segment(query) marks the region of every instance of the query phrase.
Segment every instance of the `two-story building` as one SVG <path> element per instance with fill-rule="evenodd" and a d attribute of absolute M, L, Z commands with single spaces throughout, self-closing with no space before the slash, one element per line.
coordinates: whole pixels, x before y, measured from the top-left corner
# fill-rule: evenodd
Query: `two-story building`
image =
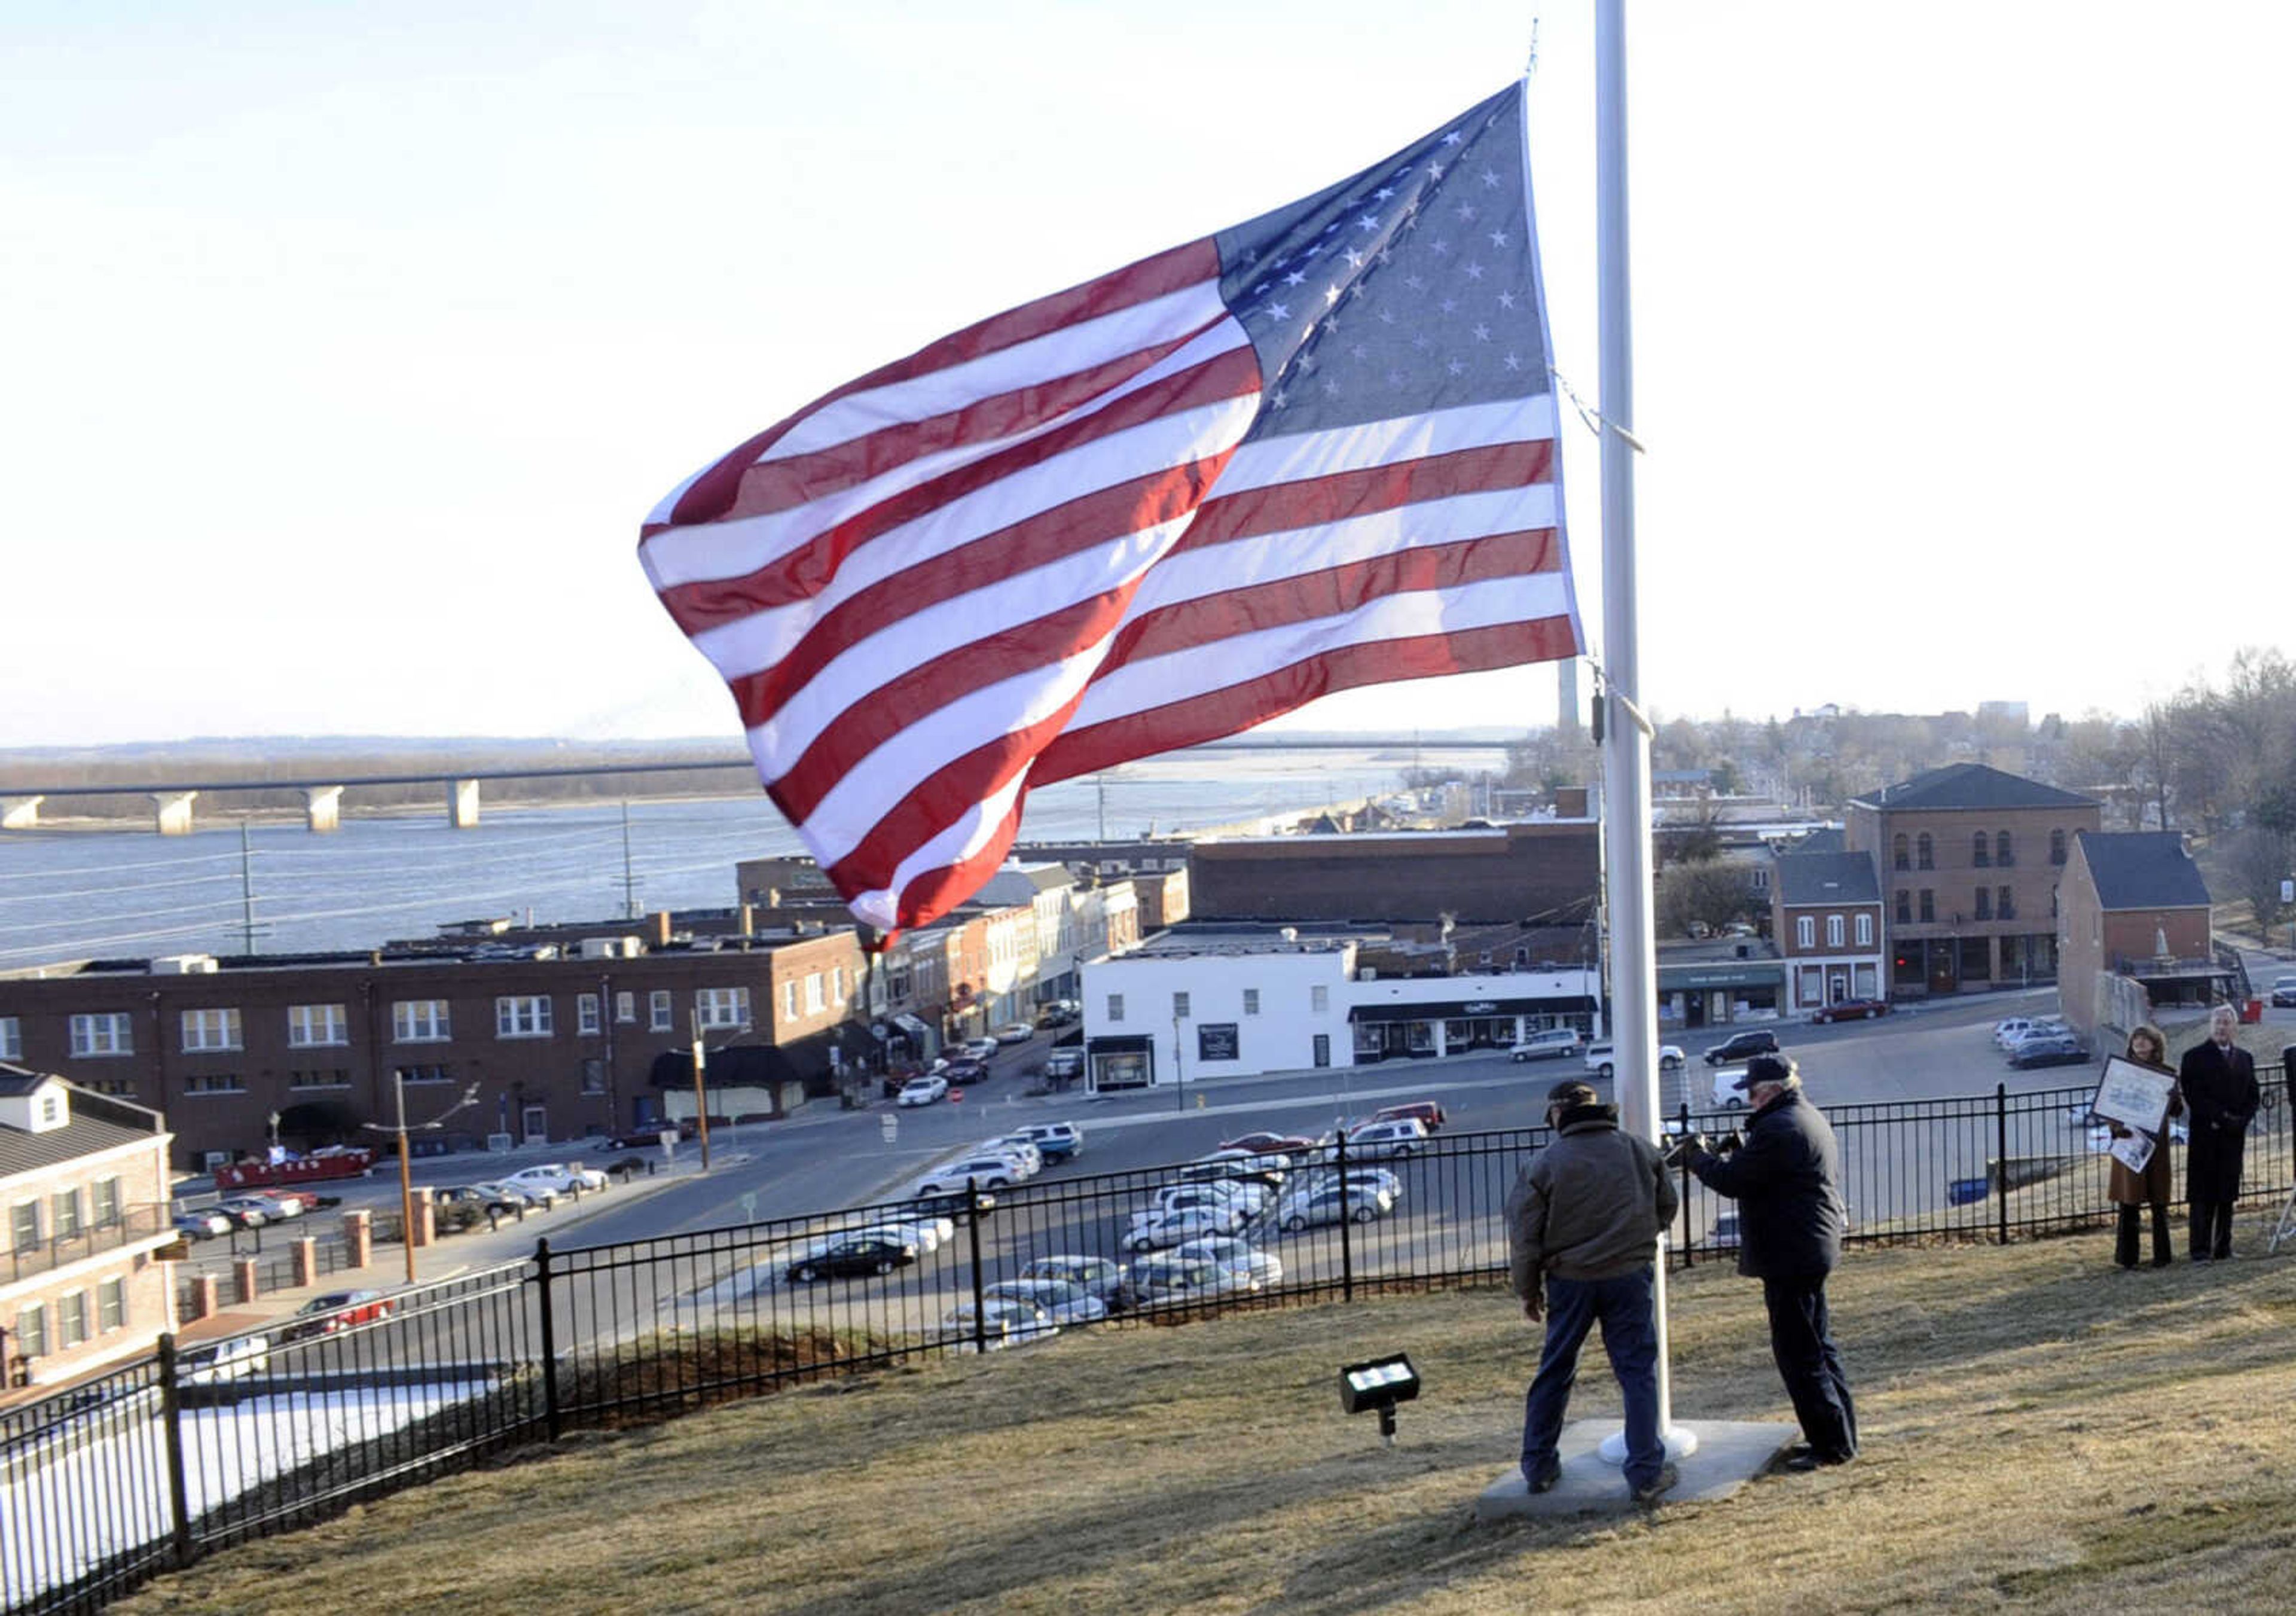
<path fill-rule="evenodd" d="M 2101 805 L 2096 800 L 1972 762 L 1938 768 L 1850 801 L 1843 828 L 1846 850 L 1870 855 L 1888 899 L 1886 931 L 1890 964 L 1889 997 L 1898 999 L 2055 981 L 2057 974 L 2057 890 L 2076 833 L 2100 829 Z"/>
<path fill-rule="evenodd" d="M 1887 998 L 1882 897 L 1871 855 L 1862 852 L 1781 853 L 1775 859 L 1772 894 L 1772 937 L 1785 966 L 1786 1013 L 1805 1014 L 1849 999 Z"/>
<path fill-rule="evenodd" d="M 2077 832 L 2059 892 L 2060 1007 L 2070 1025 L 2093 1040 L 2107 1033 L 2120 1035 L 2167 1013 L 2196 1017 L 2212 1003 L 2230 997 L 2236 972 L 2216 956 L 2211 928 L 2211 897 L 2178 832 L 2119 833 Z"/>
<path fill-rule="evenodd" d="M 5 1253 L 0 1256 L 0 1390 L 53 1382 L 146 1350 L 175 1324 L 173 1289 L 157 1253 L 176 1242 L 169 1202 L 168 1135 L 160 1114 L 120 1100 L 79 1090 L 54 1075 L 0 1062 L 0 1213 L 4 1213 Z"/>

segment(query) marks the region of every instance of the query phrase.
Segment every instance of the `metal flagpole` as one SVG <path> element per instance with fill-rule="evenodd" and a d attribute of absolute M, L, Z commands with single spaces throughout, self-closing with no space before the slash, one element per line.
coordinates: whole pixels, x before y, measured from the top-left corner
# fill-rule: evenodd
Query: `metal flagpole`
<path fill-rule="evenodd" d="M 1597 0 L 1595 13 L 1598 317 L 1600 335 L 1601 511 L 1603 591 L 1603 679 L 1598 699 L 1607 706 L 1603 774 L 1616 1087 L 1624 1128 L 1656 1143 L 1660 1139 L 1649 757 L 1651 735 L 1641 701 L 1633 488 L 1633 412 L 1629 280 L 1624 0 Z M 1673 1425 L 1665 1283 L 1667 1243 L 1661 1243 L 1656 1275 L 1654 1308 L 1660 1427 L 1670 1456 L 1692 1452 L 1696 1438 Z"/>

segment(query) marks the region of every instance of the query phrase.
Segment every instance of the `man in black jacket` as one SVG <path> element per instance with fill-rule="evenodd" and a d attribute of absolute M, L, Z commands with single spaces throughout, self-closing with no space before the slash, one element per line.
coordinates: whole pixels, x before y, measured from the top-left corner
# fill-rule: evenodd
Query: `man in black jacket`
<path fill-rule="evenodd" d="M 2260 1097 L 2252 1057 L 2234 1042 L 2237 1015 L 2229 1005 L 2218 1005 L 2211 1013 L 2210 1038 L 2184 1054 L 2177 1079 L 2188 1109 L 2187 1191 L 2192 1259 L 2198 1262 L 2231 1257 L 2231 1222 L 2243 1170 L 2245 1135 L 2259 1108 Z"/>
<path fill-rule="evenodd" d="M 1839 1154 L 1833 1133 L 1822 1113 L 1805 1099 L 1795 1064 L 1784 1054 L 1754 1057 L 1737 1084 L 1754 1108 L 1741 1150 L 1730 1156 L 1717 1155 L 1698 1137 L 1685 1151 L 1687 1163 L 1705 1185 L 1740 1203 L 1739 1273 L 1763 1281 L 1774 1358 L 1808 1442 L 1788 1456 L 1787 1468 L 1801 1472 L 1849 1462 L 1857 1451 L 1856 1413 L 1840 1354 L 1831 1334 L 1824 1280 L 1838 1262 L 1848 1215 L 1840 1190 Z"/>

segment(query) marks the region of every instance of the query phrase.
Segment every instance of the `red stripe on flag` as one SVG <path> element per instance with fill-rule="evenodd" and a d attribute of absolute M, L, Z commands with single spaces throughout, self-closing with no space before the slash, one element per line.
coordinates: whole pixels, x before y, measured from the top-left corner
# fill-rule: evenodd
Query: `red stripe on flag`
<path fill-rule="evenodd" d="M 1398 463 L 1269 485 L 1209 500 L 1183 541 L 1182 548 L 1195 549 L 1238 537 L 1326 523 L 1430 500 L 1549 482 L 1553 478 L 1554 446 L 1551 439 L 1488 446 Z"/>
<path fill-rule="evenodd" d="M 738 578 L 691 582 L 663 591 L 660 597 L 683 631 L 691 636 L 760 610 L 811 597 L 826 587 L 847 557 L 864 543 L 962 496 L 987 488 L 1075 448 L 1136 425 L 1259 391 L 1260 376 L 1255 351 L 1243 346 L 1128 394 L 1055 431 L 992 454 L 892 496 L 839 523 L 765 566 Z"/>
<path fill-rule="evenodd" d="M 798 423 L 840 398 L 975 359 L 1076 324 L 1098 317 L 1217 278 L 1220 272 L 1217 246 L 1208 237 L 1146 258 L 1118 271 L 1018 307 L 940 340 L 836 389 L 731 450 L 693 481 L 678 497 L 666 523 L 648 524 L 641 538 L 663 529 L 719 520 L 734 506 L 743 473 L 764 452 Z"/>
<path fill-rule="evenodd" d="M 918 874 L 900 893 L 896 923 L 904 928 L 924 924 L 972 897 L 1002 865 L 1014 841 L 1022 816 L 1027 793 L 1024 788 L 988 842 L 968 859 Z"/>
<path fill-rule="evenodd" d="M 892 807 L 846 856 L 827 867 L 826 873 L 841 893 L 849 897 L 890 886 L 901 861 L 992 796 L 1035 757 L 1072 714 L 1079 695 L 1035 725 L 995 738 L 933 771 Z"/>
<path fill-rule="evenodd" d="M 899 422 L 816 453 L 753 464 L 742 477 L 738 496 L 721 520 L 735 520 L 791 509 L 858 485 L 915 460 L 969 443 L 992 442 L 1031 430 L 1116 389 L 1201 334 L 1203 326 L 1165 341 L 1046 381 L 976 400 L 962 408 L 919 421 Z"/>
<path fill-rule="evenodd" d="M 1195 506 L 1229 458 L 1226 453 L 1164 470 L 1080 497 L 923 562 L 855 595 L 825 613 L 772 668 L 729 680 L 746 729 L 769 721 L 788 700 L 849 647 L 948 600 L 1181 516 Z M 1043 659 L 1050 661 L 1075 648 L 1069 644 Z"/>
<path fill-rule="evenodd" d="M 1341 616 L 1380 597 L 1559 570 L 1562 552 L 1552 528 L 1518 531 L 1425 546 L 1181 602 L 1144 613 L 1122 629 L 1096 677 L 1130 662 L 1201 646 L 1210 652 L 1222 638 L 1291 624 Z"/>
<path fill-rule="evenodd" d="M 1570 618 L 1561 615 L 1530 621 L 1345 646 L 1245 683 L 1061 735 L 1046 749 L 1031 773 L 1031 784 L 1038 787 L 1154 754 L 1231 735 L 1337 691 L 1378 683 L 1475 671 L 1576 655 L 1578 647 Z"/>

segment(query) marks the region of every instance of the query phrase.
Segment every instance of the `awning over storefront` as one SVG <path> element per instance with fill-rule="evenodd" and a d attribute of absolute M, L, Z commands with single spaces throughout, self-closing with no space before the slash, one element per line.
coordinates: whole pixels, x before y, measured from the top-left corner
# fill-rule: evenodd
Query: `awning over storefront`
<path fill-rule="evenodd" d="M 906 1013 L 897 1013 L 890 1018 L 894 1026 L 915 1043 L 921 1050 L 925 1046 L 932 1035 L 925 1023 L 914 1016 Z"/>
<path fill-rule="evenodd" d="M 1550 1015 L 1589 1013 L 1597 1009 L 1595 1001 L 1583 996 L 1572 995 L 1549 997 L 1499 997 L 1355 1005 L 1349 1011 L 1351 1023 L 1384 1023 L 1481 1019 L 1521 1015 Z"/>
<path fill-rule="evenodd" d="M 1783 987 L 1785 967 L 1782 962 L 1751 962 L 1669 968 L 1661 964 L 1658 972 L 1658 989 L 1660 993 L 1744 987 Z"/>

